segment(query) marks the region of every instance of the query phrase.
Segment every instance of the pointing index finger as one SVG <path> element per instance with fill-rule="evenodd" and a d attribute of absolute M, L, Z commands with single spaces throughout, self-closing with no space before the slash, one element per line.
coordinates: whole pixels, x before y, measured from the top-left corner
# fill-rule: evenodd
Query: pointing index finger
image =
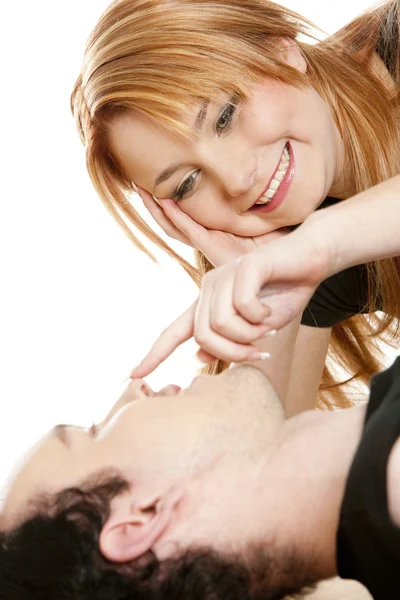
<path fill-rule="evenodd" d="M 194 318 L 197 301 L 192 305 L 170 325 L 162 332 L 146 356 L 137 367 L 135 367 L 130 375 L 131 378 L 141 378 L 147 376 L 152 372 L 165 360 L 173 353 L 175 349 L 188 340 L 193 336 L 194 326 Z"/>

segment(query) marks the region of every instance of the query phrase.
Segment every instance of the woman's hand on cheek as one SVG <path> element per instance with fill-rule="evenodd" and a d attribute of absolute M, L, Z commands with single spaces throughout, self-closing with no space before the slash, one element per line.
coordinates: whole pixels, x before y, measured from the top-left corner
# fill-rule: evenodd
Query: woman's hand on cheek
<path fill-rule="evenodd" d="M 143 189 L 138 187 L 138 194 L 141 198 L 144 205 L 156 222 L 169 237 L 177 240 L 189 246 L 193 246 L 191 240 L 180 231 L 166 215 L 164 211 L 154 199 L 150 193 Z M 162 201 L 165 202 L 173 202 L 172 200 Z"/>
<path fill-rule="evenodd" d="M 169 237 L 177 240 L 202 252 L 214 267 L 225 264 L 241 255 L 252 251 L 284 235 L 288 231 L 284 230 L 275 231 L 255 238 L 238 236 L 227 232 L 216 230 L 208 230 L 182 211 L 173 199 L 162 199 L 156 202 L 150 193 L 139 187 L 138 192 L 146 208 L 157 223 Z"/>
<path fill-rule="evenodd" d="M 191 241 L 191 245 L 201 251 L 214 267 L 218 267 L 227 263 L 242 255 L 250 252 L 275 240 L 289 232 L 289 230 L 279 230 L 257 237 L 244 237 L 223 231 L 207 229 L 193 220 L 192 218 L 183 212 L 173 200 L 161 200 L 162 207 L 165 214 L 168 219 L 178 231 Z"/>

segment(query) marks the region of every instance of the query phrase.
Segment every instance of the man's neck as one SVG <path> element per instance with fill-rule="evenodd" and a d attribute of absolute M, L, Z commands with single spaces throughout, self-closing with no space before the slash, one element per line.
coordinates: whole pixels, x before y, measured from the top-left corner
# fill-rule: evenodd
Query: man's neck
<path fill-rule="evenodd" d="M 365 406 L 336 412 L 308 411 L 286 421 L 276 447 L 265 468 L 260 499 L 264 504 L 260 526 L 264 531 L 266 538 L 274 535 L 279 544 L 289 549 L 298 550 L 301 555 L 307 558 L 315 571 L 311 574 L 318 580 L 336 575 L 336 535 L 345 486 L 350 467 L 361 436 L 365 414 Z"/>

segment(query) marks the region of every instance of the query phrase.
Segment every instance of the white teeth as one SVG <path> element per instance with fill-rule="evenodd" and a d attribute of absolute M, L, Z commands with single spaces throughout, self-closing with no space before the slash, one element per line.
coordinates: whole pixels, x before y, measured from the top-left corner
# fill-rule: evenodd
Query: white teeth
<path fill-rule="evenodd" d="M 290 154 L 286 146 L 285 146 L 278 169 L 268 189 L 265 193 L 255 204 L 258 205 L 264 205 L 269 203 L 275 195 L 287 171 L 289 165 L 290 159 Z"/>
<path fill-rule="evenodd" d="M 278 188 L 280 184 L 280 181 L 274 178 L 271 183 L 269 189 L 271 189 L 276 191 Z"/>
<path fill-rule="evenodd" d="M 282 161 L 279 166 L 278 169 L 278 171 L 285 171 L 285 169 L 287 165 L 288 164 Z"/>

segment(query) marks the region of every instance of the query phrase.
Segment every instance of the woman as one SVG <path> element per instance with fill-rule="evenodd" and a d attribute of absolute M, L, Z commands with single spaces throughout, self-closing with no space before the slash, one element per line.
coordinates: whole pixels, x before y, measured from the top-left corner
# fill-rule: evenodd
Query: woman
<path fill-rule="evenodd" d="M 72 109 L 86 148 L 88 170 L 98 193 L 119 224 L 143 251 L 149 252 L 131 231 L 131 224 L 177 259 L 191 276 L 199 282 L 206 271 L 271 240 L 271 232 L 298 225 L 319 207 L 346 199 L 399 173 L 400 147 L 397 124 L 397 92 L 400 76 L 397 46 L 399 26 L 398 0 L 388 2 L 359 18 L 331 38 L 312 46 L 298 39 L 299 33 L 311 37 L 309 21 L 275 3 L 243 0 L 227 4 L 224 0 L 175 2 L 136 0 L 114 1 L 98 23 L 89 40 L 82 70 L 72 94 Z M 329 282 L 305 313 L 293 363 L 291 387 L 317 390 L 333 326 L 331 350 L 353 377 L 365 382 L 380 366 L 373 337 L 390 330 L 400 313 L 400 283 L 395 259 L 386 259 L 346 273 Z M 148 210 L 169 235 L 198 248 L 198 270 L 177 256 L 139 216 L 129 198 L 136 185 Z M 334 375 L 325 368 L 321 389 L 331 388 L 331 399 L 341 400 Z M 385 317 L 370 319 L 356 313 L 383 309 Z M 313 319 L 323 297 L 321 319 Z M 339 309 L 332 300 L 339 294 L 340 298 Z"/>

